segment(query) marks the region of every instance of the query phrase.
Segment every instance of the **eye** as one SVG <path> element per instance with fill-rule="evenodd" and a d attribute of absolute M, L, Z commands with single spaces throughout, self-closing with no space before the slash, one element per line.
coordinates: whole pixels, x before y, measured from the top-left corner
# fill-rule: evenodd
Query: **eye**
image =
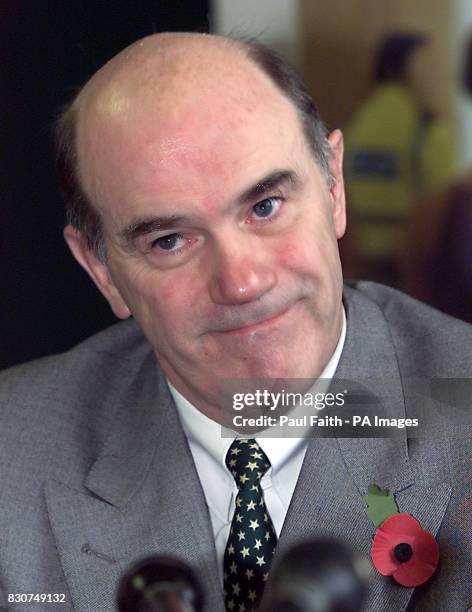
<path fill-rule="evenodd" d="M 263 219 L 271 219 L 275 217 L 279 211 L 281 206 L 281 197 L 270 197 L 261 201 L 254 205 L 252 209 L 256 216 L 256 218 Z"/>
<path fill-rule="evenodd" d="M 160 250 L 171 251 L 169 252 L 180 250 L 175 247 L 183 247 L 182 241 L 185 239 L 182 235 L 175 233 L 167 235 L 158 238 L 152 242 L 151 247 L 154 248 L 158 247 Z"/>

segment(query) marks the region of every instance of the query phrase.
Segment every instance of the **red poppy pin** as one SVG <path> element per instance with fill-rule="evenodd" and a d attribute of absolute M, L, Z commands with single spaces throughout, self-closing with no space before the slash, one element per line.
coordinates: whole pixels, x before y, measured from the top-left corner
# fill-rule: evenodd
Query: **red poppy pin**
<path fill-rule="evenodd" d="M 434 574 L 439 562 L 439 547 L 434 537 L 428 532 L 423 530 L 419 522 L 409 514 L 399 513 L 394 496 L 372 484 L 369 488 L 369 494 L 364 498 L 368 505 L 367 514 L 377 529 L 373 538 L 372 553 L 372 561 L 376 569 L 384 576 L 392 575 L 396 582 L 405 587 L 415 587 L 423 584 Z"/>

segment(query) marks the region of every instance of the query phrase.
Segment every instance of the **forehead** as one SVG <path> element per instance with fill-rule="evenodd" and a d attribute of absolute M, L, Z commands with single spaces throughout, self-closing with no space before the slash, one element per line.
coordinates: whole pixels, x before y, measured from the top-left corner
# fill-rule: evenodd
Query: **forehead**
<path fill-rule="evenodd" d="M 212 197 L 218 199 L 233 185 L 236 190 L 264 173 L 299 157 L 305 147 L 297 115 L 293 106 L 258 68 L 246 62 L 243 66 L 235 62 L 224 69 L 219 65 L 212 71 L 205 70 L 200 76 L 187 70 L 153 82 L 140 79 L 114 79 L 93 97 L 81 114 L 78 133 L 80 167 L 86 190 L 101 211 L 119 215 L 133 203 L 134 207 L 163 199 L 204 198 L 210 203 Z"/>

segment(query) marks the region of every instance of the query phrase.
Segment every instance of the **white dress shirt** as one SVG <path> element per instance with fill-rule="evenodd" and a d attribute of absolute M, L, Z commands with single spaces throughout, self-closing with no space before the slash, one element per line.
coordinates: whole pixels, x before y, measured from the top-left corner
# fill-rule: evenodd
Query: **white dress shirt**
<path fill-rule="evenodd" d="M 227 451 L 236 437 L 222 437 L 222 429 L 221 425 L 205 416 L 189 402 L 167 381 L 178 411 L 182 426 L 187 437 L 209 510 L 214 535 L 221 582 L 223 581 L 223 559 L 235 507 L 235 502 L 238 491 L 234 478 L 227 468 L 225 462 Z M 279 437 L 264 437 L 255 435 L 256 440 L 269 459 L 271 466 L 260 481 L 264 494 L 264 499 L 278 537 L 279 537 L 301 468 L 308 443 L 307 438 Z M 344 344 L 346 332 L 346 319 L 343 307 L 342 331 L 335 350 L 320 378 L 331 379 L 336 371 Z"/>

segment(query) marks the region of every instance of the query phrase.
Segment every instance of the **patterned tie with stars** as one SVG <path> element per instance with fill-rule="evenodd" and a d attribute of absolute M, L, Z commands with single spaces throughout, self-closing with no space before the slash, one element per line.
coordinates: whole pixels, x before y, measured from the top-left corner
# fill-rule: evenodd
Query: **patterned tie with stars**
<path fill-rule="evenodd" d="M 226 609 L 230 612 L 250 612 L 255 611 L 262 595 L 277 541 L 277 537 L 264 501 L 260 480 L 270 466 L 268 458 L 254 439 L 236 439 L 232 444 L 226 456 L 226 465 L 231 472 L 239 489 L 236 499 L 236 506 L 224 557 L 224 588 Z"/>

